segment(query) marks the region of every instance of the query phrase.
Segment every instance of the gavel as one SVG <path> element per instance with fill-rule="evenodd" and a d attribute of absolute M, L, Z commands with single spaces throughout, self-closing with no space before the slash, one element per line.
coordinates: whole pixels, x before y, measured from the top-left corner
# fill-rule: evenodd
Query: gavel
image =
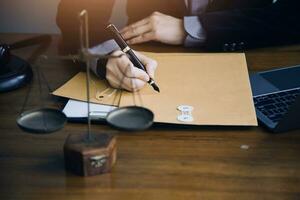
<path fill-rule="evenodd" d="M 43 43 L 51 40 L 51 36 L 49 35 L 42 35 L 38 36 L 20 41 L 17 42 L 9 45 L 10 44 L 1 44 L 0 47 L 0 66 L 1 68 L 6 66 L 10 60 L 12 56 L 11 55 L 11 50 L 13 50 L 23 48 L 25 47 Z"/>

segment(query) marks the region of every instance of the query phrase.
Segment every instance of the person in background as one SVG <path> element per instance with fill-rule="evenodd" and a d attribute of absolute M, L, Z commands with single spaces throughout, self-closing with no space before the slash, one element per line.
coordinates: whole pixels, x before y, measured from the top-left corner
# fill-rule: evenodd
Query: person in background
<path fill-rule="evenodd" d="M 182 45 L 186 47 L 206 49 L 210 51 L 224 52 L 243 51 L 247 49 L 275 45 L 298 43 L 300 40 L 300 25 L 298 21 L 300 14 L 298 11 L 300 7 L 300 2 L 296 0 L 187 0 L 154 0 L 148 1 L 132 0 L 128 0 L 127 5 L 128 25 L 120 31 L 129 44 L 137 44 L 152 41 L 158 42 L 170 45 Z M 109 20 L 114 3 L 114 0 L 61 0 L 58 10 L 57 19 L 57 23 L 62 33 L 62 44 L 61 49 L 65 52 L 71 52 L 77 50 L 79 45 L 78 41 L 78 24 L 77 15 L 82 9 L 86 9 L 89 13 L 90 19 L 90 30 L 91 44 L 96 45 L 101 44 L 97 48 L 99 53 L 118 55 L 123 53 L 117 50 L 117 45 L 112 41 L 105 41 L 111 39 L 104 30 Z M 93 70 L 102 78 L 106 78 L 113 87 L 121 87 L 127 90 L 132 91 L 138 90 L 142 88 L 150 77 L 154 79 L 154 76 L 157 63 L 151 59 L 138 53 L 138 56 L 145 65 L 149 76 L 144 72 L 135 68 L 126 56 L 98 61 Z M 125 78 L 122 85 L 118 84 L 125 75 Z"/>

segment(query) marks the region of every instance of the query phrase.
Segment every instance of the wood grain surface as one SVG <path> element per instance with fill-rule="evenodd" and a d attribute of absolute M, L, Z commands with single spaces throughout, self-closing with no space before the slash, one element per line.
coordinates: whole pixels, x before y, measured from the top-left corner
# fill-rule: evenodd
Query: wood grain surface
<path fill-rule="evenodd" d="M 148 200 L 211 199 L 281 199 L 300 199 L 300 130 L 287 133 L 274 135 L 259 127 L 254 128 L 224 127 L 180 127 L 157 125 L 147 131 L 138 133 L 117 132 L 104 124 L 96 124 L 92 126 L 92 132 L 112 132 L 117 133 L 118 153 L 118 160 L 111 173 L 93 177 L 84 178 L 65 172 L 63 158 L 63 144 L 69 133 L 84 133 L 87 129 L 85 124 L 68 123 L 63 130 L 49 135 L 36 135 L 28 134 L 19 129 L 16 123 L 16 118 L 21 111 L 26 93 L 31 89 L 28 101 L 24 110 L 43 106 L 43 101 L 46 106 L 61 108 L 66 100 L 49 95 L 44 81 L 42 85 L 43 91 L 42 98 L 39 94 L 37 81 L 35 78 L 31 85 L 12 92 L 0 94 L 0 199 L 39 199 L 48 200 L 73 199 L 129 200 L 138 199 Z M 250 71 L 257 71 L 282 66 L 300 64 L 299 45 L 289 47 L 280 47 L 252 50 L 246 53 Z M 42 66 L 42 70 L 52 89 L 57 88 L 80 70 L 80 67 L 69 62 L 51 61 Z M 184 51 L 178 47 L 167 47 L 156 44 L 149 44 L 135 47 L 140 50 L 162 52 Z M 10 43 L 33 35 L 17 34 L 0 34 L 0 41 Z M 25 59 L 29 59 L 37 47 L 30 47 L 13 51 L 13 53 Z M 53 43 L 46 54 L 52 55 L 56 54 L 58 36 L 53 36 Z"/>

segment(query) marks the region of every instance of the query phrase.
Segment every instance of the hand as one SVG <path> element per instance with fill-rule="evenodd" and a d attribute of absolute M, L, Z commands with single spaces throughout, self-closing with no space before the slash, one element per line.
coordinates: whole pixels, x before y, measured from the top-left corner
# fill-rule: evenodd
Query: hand
<path fill-rule="evenodd" d="M 128 44 L 135 44 L 142 43 L 150 41 L 156 41 L 168 44 L 177 45 L 183 44 L 184 40 L 186 37 L 186 32 L 185 32 L 182 19 L 175 18 L 155 11 L 152 15 L 144 19 L 130 25 L 121 30 L 122 35 Z"/>
<path fill-rule="evenodd" d="M 119 57 L 109 59 L 106 66 L 106 78 L 112 87 L 117 88 L 122 88 L 126 90 L 134 92 L 139 90 L 150 80 L 149 76 L 154 79 L 155 71 L 157 67 L 157 63 L 156 61 L 145 56 L 137 52 L 134 52 L 140 60 L 144 65 L 147 72 L 135 67 L 134 66 L 126 55 L 121 51 L 119 50 L 112 53 L 113 56 L 121 56 Z"/>

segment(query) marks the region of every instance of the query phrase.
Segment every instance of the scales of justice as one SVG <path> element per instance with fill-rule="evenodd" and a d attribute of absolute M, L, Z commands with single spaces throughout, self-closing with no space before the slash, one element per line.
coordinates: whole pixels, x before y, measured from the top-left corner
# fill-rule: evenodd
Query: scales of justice
<path fill-rule="evenodd" d="M 90 71 L 91 59 L 95 59 L 112 58 L 117 56 L 104 55 L 91 53 L 89 50 L 89 38 L 88 15 L 88 11 L 84 10 L 79 13 L 80 49 L 78 55 L 56 56 L 51 57 L 45 56 L 41 56 L 39 60 L 48 59 L 53 59 L 79 61 L 83 61 L 86 65 L 87 117 L 87 133 L 77 134 L 70 134 L 67 138 L 64 145 L 64 150 L 65 166 L 66 170 L 70 171 L 76 174 L 84 176 L 90 176 L 109 172 L 116 161 L 117 154 L 116 147 L 116 136 L 108 132 L 96 133 L 91 131 L 90 100 L 90 80 L 91 82 Z M 28 132 L 41 134 L 54 132 L 62 128 L 66 121 L 66 117 L 62 111 L 55 109 L 42 107 L 42 108 L 23 112 L 17 119 L 17 123 L 19 127 Z M 120 107 L 109 112 L 106 118 L 107 123 L 114 128 L 119 130 L 134 131 L 140 131 L 148 129 L 153 123 L 154 116 L 153 112 L 148 109 L 141 106 L 133 105 L 135 106 Z M 140 93 L 136 92 L 139 96 L 141 101 Z M 39 79 L 40 72 L 38 73 L 37 75 Z M 36 70 L 39 72 L 39 66 Z M 123 85 L 121 81 L 119 85 Z M 135 94 L 133 93 L 133 99 Z M 39 80 L 39 85 L 41 84 Z"/>

